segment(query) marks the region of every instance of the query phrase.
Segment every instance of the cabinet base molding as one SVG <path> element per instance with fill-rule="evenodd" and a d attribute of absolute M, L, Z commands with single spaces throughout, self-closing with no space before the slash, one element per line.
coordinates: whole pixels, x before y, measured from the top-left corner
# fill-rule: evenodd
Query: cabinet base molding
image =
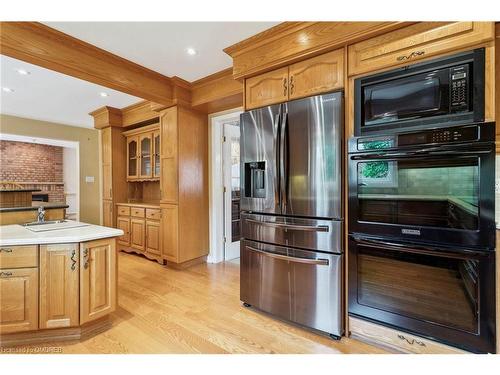
<path fill-rule="evenodd" d="M 119 251 L 123 251 L 127 253 L 134 253 L 140 255 L 142 255 L 148 259 L 153 260 L 158 262 L 159 264 L 164 265 L 166 264 L 165 260 L 160 256 L 159 256 L 146 252 L 129 247 L 121 245 L 117 245 Z"/>
<path fill-rule="evenodd" d="M 468 352 L 411 334 L 393 329 L 357 318 L 353 317 L 349 317 L 349 323 L 350 337 L 354 338 L 372 345 L 378 346 L 391 352 L 396 353 L 421 354 L 463 354 Z"/>
<path fill-rule="evenodd" d="M 22 332 L 0 335 L 0 347 L 8 347 L 20 345 L 27 345 L 52 342 L 57 342 L 75 340 L 83 340 L 94 336 L 107 330 L 112 326 L 112 322 L 108 315 L 97 320 L 90 322 L 79 327 L 73 327 L 49 329 L 34 331 Z"/>
<path fill-rule="evenodd" d="M 198 264 L 205 263 L 207 259 L 207 258 L 206 254 L 205 256 L 199 257 L 185 262 L 179 263 L 167 260 L 167 267 L 171 267 L 172 268 L 181 270 Z"/>

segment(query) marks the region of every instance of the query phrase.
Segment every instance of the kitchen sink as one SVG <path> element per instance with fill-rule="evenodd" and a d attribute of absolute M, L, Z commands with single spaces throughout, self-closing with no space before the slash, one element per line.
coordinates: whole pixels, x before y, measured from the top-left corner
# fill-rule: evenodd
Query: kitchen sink
<path fill-rule="evenodd" d="M 45 225 L 49 224 L 53 224 L 62 223 L 66 222 L 66 220 L 54 220 L 52 221 L 48 221 L 32 222 L 23 224 L 21 225 L 27 227 L 34 226 Z"/>
<path fill-rule="evenodd" d="M 73 221 L 67 220 L 53 220 L 55 221 L 34 222 L 23 224 L 21 225 L 32 232 L 41 232 L 68 229 L 83 227 L 91 225 L 90 224 Z"/>

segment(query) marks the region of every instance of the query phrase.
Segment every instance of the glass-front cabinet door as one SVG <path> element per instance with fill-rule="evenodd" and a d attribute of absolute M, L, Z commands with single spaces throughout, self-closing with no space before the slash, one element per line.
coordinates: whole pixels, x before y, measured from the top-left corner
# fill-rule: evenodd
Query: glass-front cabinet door
<path fill-rule="evenodd" d="M 127 138 L 127 180 L 138 178 L 138 162 L 139 158 L 138 149 L 138 136 L 132 136 Z"/>
<path fill-rule="evenodd" d="M 153 158 L 154 162 L 153 173 L 153 178 L 159 178 L 160 176 L 160 134 L 159 130 L 154 132 L 153 133 Z"/>
<path fill-rule="evenodd" d="M 140 178 L 148 178 L 152 177 L 152 132 L 147 134 L 143 134 L 139 136 L 140 146 L 140 172 L 139 174 Z"/>

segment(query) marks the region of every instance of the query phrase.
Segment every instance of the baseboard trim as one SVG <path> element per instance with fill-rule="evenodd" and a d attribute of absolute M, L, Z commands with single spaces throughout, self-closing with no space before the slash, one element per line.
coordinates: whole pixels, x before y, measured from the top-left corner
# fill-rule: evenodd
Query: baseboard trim
<path fill-rule="evenodd" d="M 8 347 L 12 346 L 37 344 L 49 342 L 55 342 L 79 340 L 87 339 L 103 332 L 109 329 L 113 325 L 108 315 L 97 320 L 78 327 L 71 327 L 48 329 L 34 331 L 20 332 L 0 335 L 0 347 Z"/>

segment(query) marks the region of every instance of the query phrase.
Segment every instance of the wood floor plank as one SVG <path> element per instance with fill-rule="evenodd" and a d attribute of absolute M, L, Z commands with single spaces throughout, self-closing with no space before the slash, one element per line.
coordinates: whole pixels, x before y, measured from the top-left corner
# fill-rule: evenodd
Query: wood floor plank
<path fill-rule="evenodd" d="M 239 299 L 239 264 L 235 262 L 197 265 L 185 270 L 169 269 L 135 254 L 119 253 L 118 308 L 111 316 L 112 326 L 108 331 L 79 342 L 52 342 L 36 346 L 60 348 L 63 353 L 214 353 L 333 353 L 385 353 L 382 349 L 348 338 L 336 341 L 305 328 L 279 320 L 259 311 L 243 307 Z M 30 346 L 18 347 L 19 353 Z"/>

